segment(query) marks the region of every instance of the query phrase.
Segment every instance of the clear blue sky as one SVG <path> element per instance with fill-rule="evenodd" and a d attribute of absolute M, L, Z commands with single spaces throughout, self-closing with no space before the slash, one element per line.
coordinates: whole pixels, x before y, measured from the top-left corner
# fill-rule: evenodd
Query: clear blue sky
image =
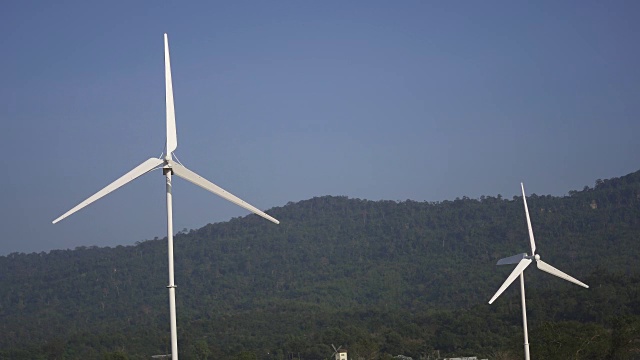
<path fill-rule="evenodd" d="M 165 236 L 164 179 L 159 171 L 147 175 L 54 226 L 50 221 L 147 158 L 160 155 L 164 145 L 163 32 L 170 36 L 180 160 L 188 167 L 263 210 L 322 195 L 340 195 L 368 199 L 439 201 L 463 196 L 502 195 L 509 198 L 517 194 L 522 180 L 529 193 L 560 195 L 592 185 L 596 179 L 621 176 L 639 169 L 640 136 L 640 3 L 632 1 L 454 1 L 407 1 L 209 1 L 184 3 L 175 1 L 49 2 L 16 1 L 0 3 L 0 104 L 2 165 L 3 169 L 0 253 L 45 251 L 95 245 L 112 246 Z M 196 228 L 249 213 L 178 178 L 174 185 L 174 228 Z"/>

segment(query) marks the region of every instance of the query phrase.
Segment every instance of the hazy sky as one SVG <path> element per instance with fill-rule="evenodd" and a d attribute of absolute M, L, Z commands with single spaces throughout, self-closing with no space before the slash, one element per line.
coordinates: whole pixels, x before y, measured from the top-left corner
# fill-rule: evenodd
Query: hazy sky
<path fill-rule="evenodd" d="M 165 140 L 163 33 L 169 33 L 178 135 L 177 156 L 187 167 L 263 210 L 326 194 L 371 199 L 434 201 L 499 194 L 509 198 L 517 194 L 522 180 L 529 193 L 560 195 L 592 185 L 596 179 L 621 176 L 639 169 L 640 137 L 640 2 L 630 1 L 404 1 L 228 1 L 224 2 L 132 1 L 89 2 L 85 1 L 7 1 L 0 3 L 0 106 L 3 182 L 0 253 L 45 251 L 95 245 L 111 246 L 166 236 L 164 180 L 160 171 L 152 172 L 54 226 L 52 220 L 149 157 L 160 156 Z M 178 178 L 174 183 L 174 222 L 176 231 L 222 221 L 249 213 Z"/>

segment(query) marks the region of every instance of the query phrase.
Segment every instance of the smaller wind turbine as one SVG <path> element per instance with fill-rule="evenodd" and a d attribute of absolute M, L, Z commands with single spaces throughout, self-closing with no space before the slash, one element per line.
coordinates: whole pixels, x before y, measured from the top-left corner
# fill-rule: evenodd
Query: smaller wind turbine
<path fill-rule="evenodd" d="M 337 358 L 336 355 L 342 348 L 342 345 L 341 345 L 336 348 L 332 343 L 331 345 L 334 351 L 331 356 L 331 358 Z"/>
<path fill-rule="evenodd" d="M 538 269 L 541 270 L 586 288 L 589 288 L 587 285 L 563 272 L 542 261 L 539 254 L 536 254 L 536 247 L 527 204 L 523 183 L 521 183 L 522 192 L 528 229 L 531 248 L 531 256 L 524 253 L 501 259 L 497 263 L 497 265 L 518 264 L 488 303 L 492 304 L 518 276 L 520 278 L 520 282 L 522 309 L 523 324 L 524 332 L 524 344 L 525 360 L 530 360 L 528 337 L 525 297 L 524 279 L 523 272 L 535 259 Z"/>

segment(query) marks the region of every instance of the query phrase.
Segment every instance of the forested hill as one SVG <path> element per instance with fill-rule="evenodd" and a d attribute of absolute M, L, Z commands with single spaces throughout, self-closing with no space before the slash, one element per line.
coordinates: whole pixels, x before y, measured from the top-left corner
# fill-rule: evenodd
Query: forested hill
<path fill-rule="evenodd" d="M 486 197 L 439 202 L 377 201 L 323 196 L 267 210 L 282 222 L 278 226 L 252 215 L 178 234 L 174 240 L 180 349 L 185 359 L 287 359 L 290 353 L 305 359 L 326 359 L 331 353 L 330 344 L 343 344 L 354 358 L 384 359 L 392 355 L 426 356 L 436 349 L 443 354 L 521 358 L 520 300 L 517 286 L 512 286 L 492 306 L 486 303 L 513 268 L 494 266 L 499 258 L 530 251 L 522 198 Z M 29 254 L 14 253 L 0 259 L 0 359 L 148 359 L 151 355 L 169 352 L 166 240 L 148 240 L 132 246 L 111 248 L 90 247 Z M 526 273 L 532 352 L 550 351 L 545 359 L 565 359 L 578 351 L 580 358 L 631 358 L 640 336 L 640 171 L 616 179 L 597 180 L 593 188 L 586 187 L 563 197 L 531 195 L 528 200 L 538 251 L 544 260 L 590 285 L 590 289 L 581 288 L 530 267 Z"/>

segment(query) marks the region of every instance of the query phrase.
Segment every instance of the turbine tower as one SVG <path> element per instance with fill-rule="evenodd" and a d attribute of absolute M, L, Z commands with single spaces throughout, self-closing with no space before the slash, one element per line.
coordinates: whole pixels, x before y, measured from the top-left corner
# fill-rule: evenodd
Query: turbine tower
<path fill-rule="evenodd" d="M 58 222 L 144 174 L 161 167 L 166 178 L 166 198 L 169 284 L 167 287 L 169 291 L 169 299 L 172 359 L 178 360 L 177 333 L 175 299 L 175 293 L 173 251 L 172 189 L 172 175 L 176 175 L 264 218 L 277 224 L 279 221 L 188 169 L 178 162 L 174 162 L 172 155 L 177 146 L 177 140 L 169 50 L 167 33 L 164 38 L 165 74 L 166 100 L 166 146 L 164 158 L 150 158 L 82 202 L 53 221 L 53 225 Z"/>
<path fill-rule="evenodd" d="M 525 296 L 524 279 L 523 272 L 535 259 L 537 267 L 541 270 L 588 289 L 587 285 L 563 272 L 544 262 L 540 259 L 540 255 L 536 253 L 536 247 L 531 223 L 523 184 L 521 183 L 522 192 L 530 242 L 531 250 L 531 256 L 524 253 L 501 259 L 497 263 L 497 265 L 518 264 L 492 298 L 490 299 L 489 304 L 493 303 L 518 276 L 520 279 L 520 283 L 522 310 L 524 337 L 524 346 L 525 360 L 530 360 L 527 324 Z"/>

